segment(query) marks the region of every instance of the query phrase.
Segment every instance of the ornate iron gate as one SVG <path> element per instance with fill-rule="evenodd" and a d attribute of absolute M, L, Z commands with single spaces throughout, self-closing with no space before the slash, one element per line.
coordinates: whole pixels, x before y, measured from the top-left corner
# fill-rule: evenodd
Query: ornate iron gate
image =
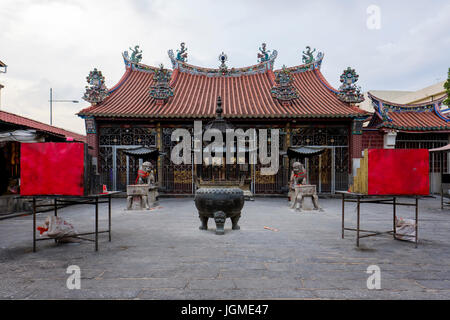
<path fill-rule="evenodd" d="M 317 157 L 313 157 L 305 162 L 308 171 L 309 183 L 317 185 L 318 191 L 324 193 L 333 193 L 337 190 L 348 190 L 349 168 L 349 158 L 348 139 L 349 131 L 347 127 L 341 126 L 332 127 L 332 126 L 322 127 L 309 127 L 293 128 L 291 136 L 291 146 L 307 146 L 322 147 L 326 148 L 325 152 L 321 155 Z"/>
<path fill-rule="evenodd" d="M 156 133 L 153 128 L 141 127 L 101 127 L 99 130 L 99 161 L 100 183 L 106 185 L 109 190 L 125 191 L 127 184 L 134 184 L 139 166 L 139 161 L 125 155 L 120 151 L 124 149 L 142 146 L 142 145 L 156 147 Z"/>
<path fill-rule="evenodd" d="M 163 189 L 168 193 L 193 193 L 193 179 L 192 181 L 193 174 L 192 170 L 193 168 L 191 164 L 183 164 L 177 165 L 173 163 L 170 159 L 171 152 L 173 148 L 177 143 L 176 141 L 171 141 L 171 134 L 177 128 L 163 128 L 162 142 L 163 144 L 163 152 L 166 154 L 162 160 L 163 161 L 162 184 Z"/>

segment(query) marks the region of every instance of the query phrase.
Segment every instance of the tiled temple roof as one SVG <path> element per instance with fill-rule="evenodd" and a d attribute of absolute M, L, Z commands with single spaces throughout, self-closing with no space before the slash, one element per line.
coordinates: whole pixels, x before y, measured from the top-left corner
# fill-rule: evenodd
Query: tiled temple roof
<path fill-rule="evenodd" d="M 448 118 L 439 111 L 443 100 L 447 97 L 443 97 L 437 100 L 419 104 L 409 104 L 407 105 L 397 104 L 380 99 L 374 96 L 369 93 L 369 97 L 375 110 L 368 127 L 394 129 L 402 131 L 411 131 L 415 132 L 432 131 L 449 131 L 450 127 L 449 123 L 450 119 Z"/>
<path fill-rule="evenodd" d="M 273 71 L 273 62 L 276 56 L 276 50 L 270 60 L 250 67 L 234 69 L 230 69 L 225 73 L 220 69 L 212 69 L 197 67 L 174 59 L 169 52 L 173 66 L 170 85 L 174 93 L 165 103 L 161 103 L 149 95 L 149 88 L 155 85 L 154 75 L 158 68 L 135 63 L 124 57 L 126 68 L 125 74 L 116 86 L 110 90 L 110 95 L 102 102 L 79 111 L 78 116 L 153 118 L 211 118 L 215 117 L 216 100 L 219 95 L 223 98 L 223 118 L 350 118 L 366 116 L 366 112 L 354 106 L 339 100 L 336 95 L 336 90 L 331 87 L 320 72 L 320 66 L 323 56 L 318 57 L 313 63 L 288 68 L 293 78 L 293 85 L 298 93 L 298 98 L 284 104 L 271 96 L 271 89 L 275 84 L 275 75 L 279 70 Z"/>
<path fill-rule="evenodd" d="M 0 122 L 12 124 L 50 133 L 50 134 L 66 138 L 69 137 L 73 138 L 75 141 L 86 142 L 86 136 L 56 127 L 45 124 L 41 122 L 24 117 L 8 112 L 4 111 L 0 111 Z"/>

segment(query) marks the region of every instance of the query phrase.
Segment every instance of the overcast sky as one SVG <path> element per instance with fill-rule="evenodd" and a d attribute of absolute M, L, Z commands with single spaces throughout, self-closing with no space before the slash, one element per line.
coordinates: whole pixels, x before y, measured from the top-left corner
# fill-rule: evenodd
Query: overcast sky
<path fill-rule="evenodd" d="M 340 74 L 348 65 L 356 69 L 363 90 L 415 90 L 446 79 L 450 61 L 450 2 L 442 0 L 414 1 L 303 1 L 295 0 L 221 1 L 79 0 L 0 0 L 0 60 L 8 65 L 8 72 L 0 75 L 0 81 L 5 87 L 2 91 L 2 109 L 49 123 L 49 89 L 53 88 L 53 99 L 78 99 L 80 103 L 54 103 L 52 124 L 84 134 L 84 122 L 74 114 L 90 104 L 81 99 L 89 71 L 96 67 L 104 73 L 108 87 L 112 87 L 122 76 L 124 68 L 121 52 L 138 43 L 143 51 L 143 63 L 156 66 L 162 63 L 167 67 L 171 67 L 167 49 L 177 49 L 182 41 L 186 42 L 189 63 L 206 67 L 219 66 L 218 55 L 223 51 L 228 54 L 228 67 L 240 67 L 255 64 L 257 51 L 262 42 L 267 42 L 267 49 L 279 51 L 275 67 L 301 65 L 301 53 L 307 45 L 325 53 L 321 71 L 332 85 L 338 88 Z M 376 17 L 366 10 L 371 4 L 380 8 L 380 29 L 368 29 L 367 20 Z"/>

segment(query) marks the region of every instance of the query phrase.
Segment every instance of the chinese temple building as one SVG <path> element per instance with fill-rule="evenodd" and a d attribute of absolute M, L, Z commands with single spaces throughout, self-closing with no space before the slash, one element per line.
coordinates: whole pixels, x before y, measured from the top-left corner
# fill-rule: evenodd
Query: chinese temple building
<path fill-rule="evenodd" d="M 125 72 L 115 86 L 109 89 L 105 87 L 103 74 L 95 69 L 90 73 L 84 99 L 92 104 L 77 114 L 85 119 L 87 139 L 97 160 L 101 181 L 111 190 L 125 190 L 127 184 L 134 182 L 140 161 L 126 155 L 123 150 L 145 146 L 158 149 L 161 155 L 152 160 L 157 170 L 157 179 L 161 191 L 171 194 L 194 193 L 198 179 L 205 181 L 249 181 L 251 190 L 255 194 L 286 193 L 290 167 L 294 159 L 287 156 L 289 147 L 306 146 L 325 149 L 321 155 L 304 160 L 310 183 L 316 184 L 319 192 L 328 193 L 348 189 L 354 161 L 362 156 L 362 124 L 370 115 L 356 106 L 363 98 L 359 88 L 355 84 L 359 76 L 350 68 L 344 70 L 340 80 L 342 84 L 339 89 L 333 88 L 324 77 L 320 70 L 324 56 L 320 51 L 316 54 L 309 47 L 304 51 L 301 64 L 274 70 L 274 62 L 277 57 L 277 50 L 270 52 L 264 44 L 259 48 L 258 63 L 249 67 L 231 68 L 226 65 L 228 58 L 225 53 L 220 54 L 218 68 L 206 68 L 187 64 L 187 49 L 183 42 L 176 54 L 170 49 L 168 53 L 172 64 L 172 69 L 141 64 L 142 54 L 138 46 L 123 54 Z M 261 175 L 261 164 L 249 165 L 238 164 L 217 166 L 212 164 L 173 164 L 170 160 L 171 149 L 177 144 L 171 141 L 171 133 L 178 128 L 186 128 L 192 132 L 195 120 L 201 120 L 204 127 L 217 117 L 216 110 L 219 95 L 222 103 L 220 116 L 233 128 L 280 129 L 280 168 L 275 175 Z"/>
<path fill-rule="evenodd" d="M 435 100 L 416 104 L 399 104 L 383 100 L 369 93 L 368 95 L 372 102 L 374 113 L 367 127 L 363 128 L 363 149 L 368 148 L 389 148 L 410 149 L 417 148 L 432 149 L 444 146 L 449 143 L 450 124 L 450 120 L 447 115 L 442 113 L 442 103 L 447 95 L 442 96 Z M 430 153 L 430 192 L 435 193 L 440 191 L 441 180 L 441 172 L 448 173 L 448 153 Z"/>

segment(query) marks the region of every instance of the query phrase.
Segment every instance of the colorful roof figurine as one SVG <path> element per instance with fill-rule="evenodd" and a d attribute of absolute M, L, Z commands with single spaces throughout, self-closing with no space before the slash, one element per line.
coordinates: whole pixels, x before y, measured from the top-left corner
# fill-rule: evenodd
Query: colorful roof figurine
<path fill-rule="evenodd" d="M 95 104 L 102 102 L 109 94 L 108 89 L 106 88 L 104 75 L 103 77 L 102 72 L 94 68 L 89 74 L 86 78 L 87 82 L 89 85 L 85 87 L 85 92 L 82 98 L 90 103 Z"/>
<path fill-rule="evenodd" d="M 341 101 L 351 103 L 359 103 L 364 101 L 364 97 L 360 87 L 355 84 L 358 80 L 359 76 L 352 68 L 349 67 L 345 70 L 344 70 L 340 77 L 340 82 L 342 83 L 339 89 L 338 97 Z"/>
<path fill-rule="evenodd" d="M 124 53 L 125 72 L 120 81 L 108 91 L 109 96 L 101 102 L 79 111 L 78 115 L 82 117 L 91 116 L 100 117 L 137 118 L 181 118 L 185 119 L 214 118 L 216 114 L 215 103 L 218 96 L 222 96 L 223 106 L 222 118 L 354 118 L 367 117 L 368 113 L 349 103 L 339 100 L 338 91 L 330 86 L 320 71 L 323 55 L 320 51 L 315 58 L 309 50 L 307 63 L 293 67 L 285 67 L 281 70 L 274 70 L 274 62 L 278 54 L 276 50 L 268 51 L 262 45 L 260 62 L 251 66 L 238 68 L 230 67 L 225 64 L 228 58 L 224 52 L 219 56 L 220 68 L 206 68 L 188 64 L 186 48 L 183 42 L 176 55 L 170 49 L 168 53 L 173 69 L 164 73 L 164 104 L 160 101 L 157 87 L 162 83 L 158 75 L 160 69 L 130 60 Z M 289 90 L 282 94 L 279 87 L 287 84 Z M 277 87 L 278 96 L 272 90 Z M 289 104 L 282 98 L 287 96 Z"/>
<path fill-rule="evenodd" d="M 142 50 L 139 50 L 139 45 L 136 45 L 134 48 L 134 49 L 130 47 L 131 52 L 132 52 L 129 58 L 129 60 L 136 63 L 140 63 L 140 62 L 142 59 Z M 128 51 L 124 51 L 123 55 L 127 57 L 128 59 Z"/>
<path fill-rule="evenodd" d="M 171 71 L 163 68 L 165 67 L 161 63 L 160 69 L 155 71 L 153 80 L 157 83 L 150 87 L 150 96 L 157 100 L 164 104 L 168 99 L 174 95 L 174 91 L 169 84 L 171 76 Z"/>
<path fill-rule="evenodd" d="M 446 96 L 440 98 L 440 99 L 419 104 L 398 104 L 383 100 L 376 97 L 369 93 L 368 96 L 371 100 L 375 111 L 368 126 L 369 128 L 390 129 L 395 129 L 401 131 L 419 132 L 428 131 L 450 131 L 450 119 L 441 113 L 440 108 Z"/>
<path fill-rule="evenodd" d="M 299 97 L 296 90 L 292 84 L 293 77 L 291 76 L 291 72 L 287 69 L 285 65 L 283 65 L 282 70 L 275 73 L 276 77 L 275 78 L 276 85 L 271 89 L 272 96 L 282 102 L 288 102 Z"/>
<path fill-rule="evenodd" d="M 269 60 L 269 56 L 270 50 L 266 50 L 266 43 L 262 43 L 262 45 L 259 49 L 260 52 L 257 55 L 257 59 L 258 57 L 260 63 L 264 62 Z"/>

